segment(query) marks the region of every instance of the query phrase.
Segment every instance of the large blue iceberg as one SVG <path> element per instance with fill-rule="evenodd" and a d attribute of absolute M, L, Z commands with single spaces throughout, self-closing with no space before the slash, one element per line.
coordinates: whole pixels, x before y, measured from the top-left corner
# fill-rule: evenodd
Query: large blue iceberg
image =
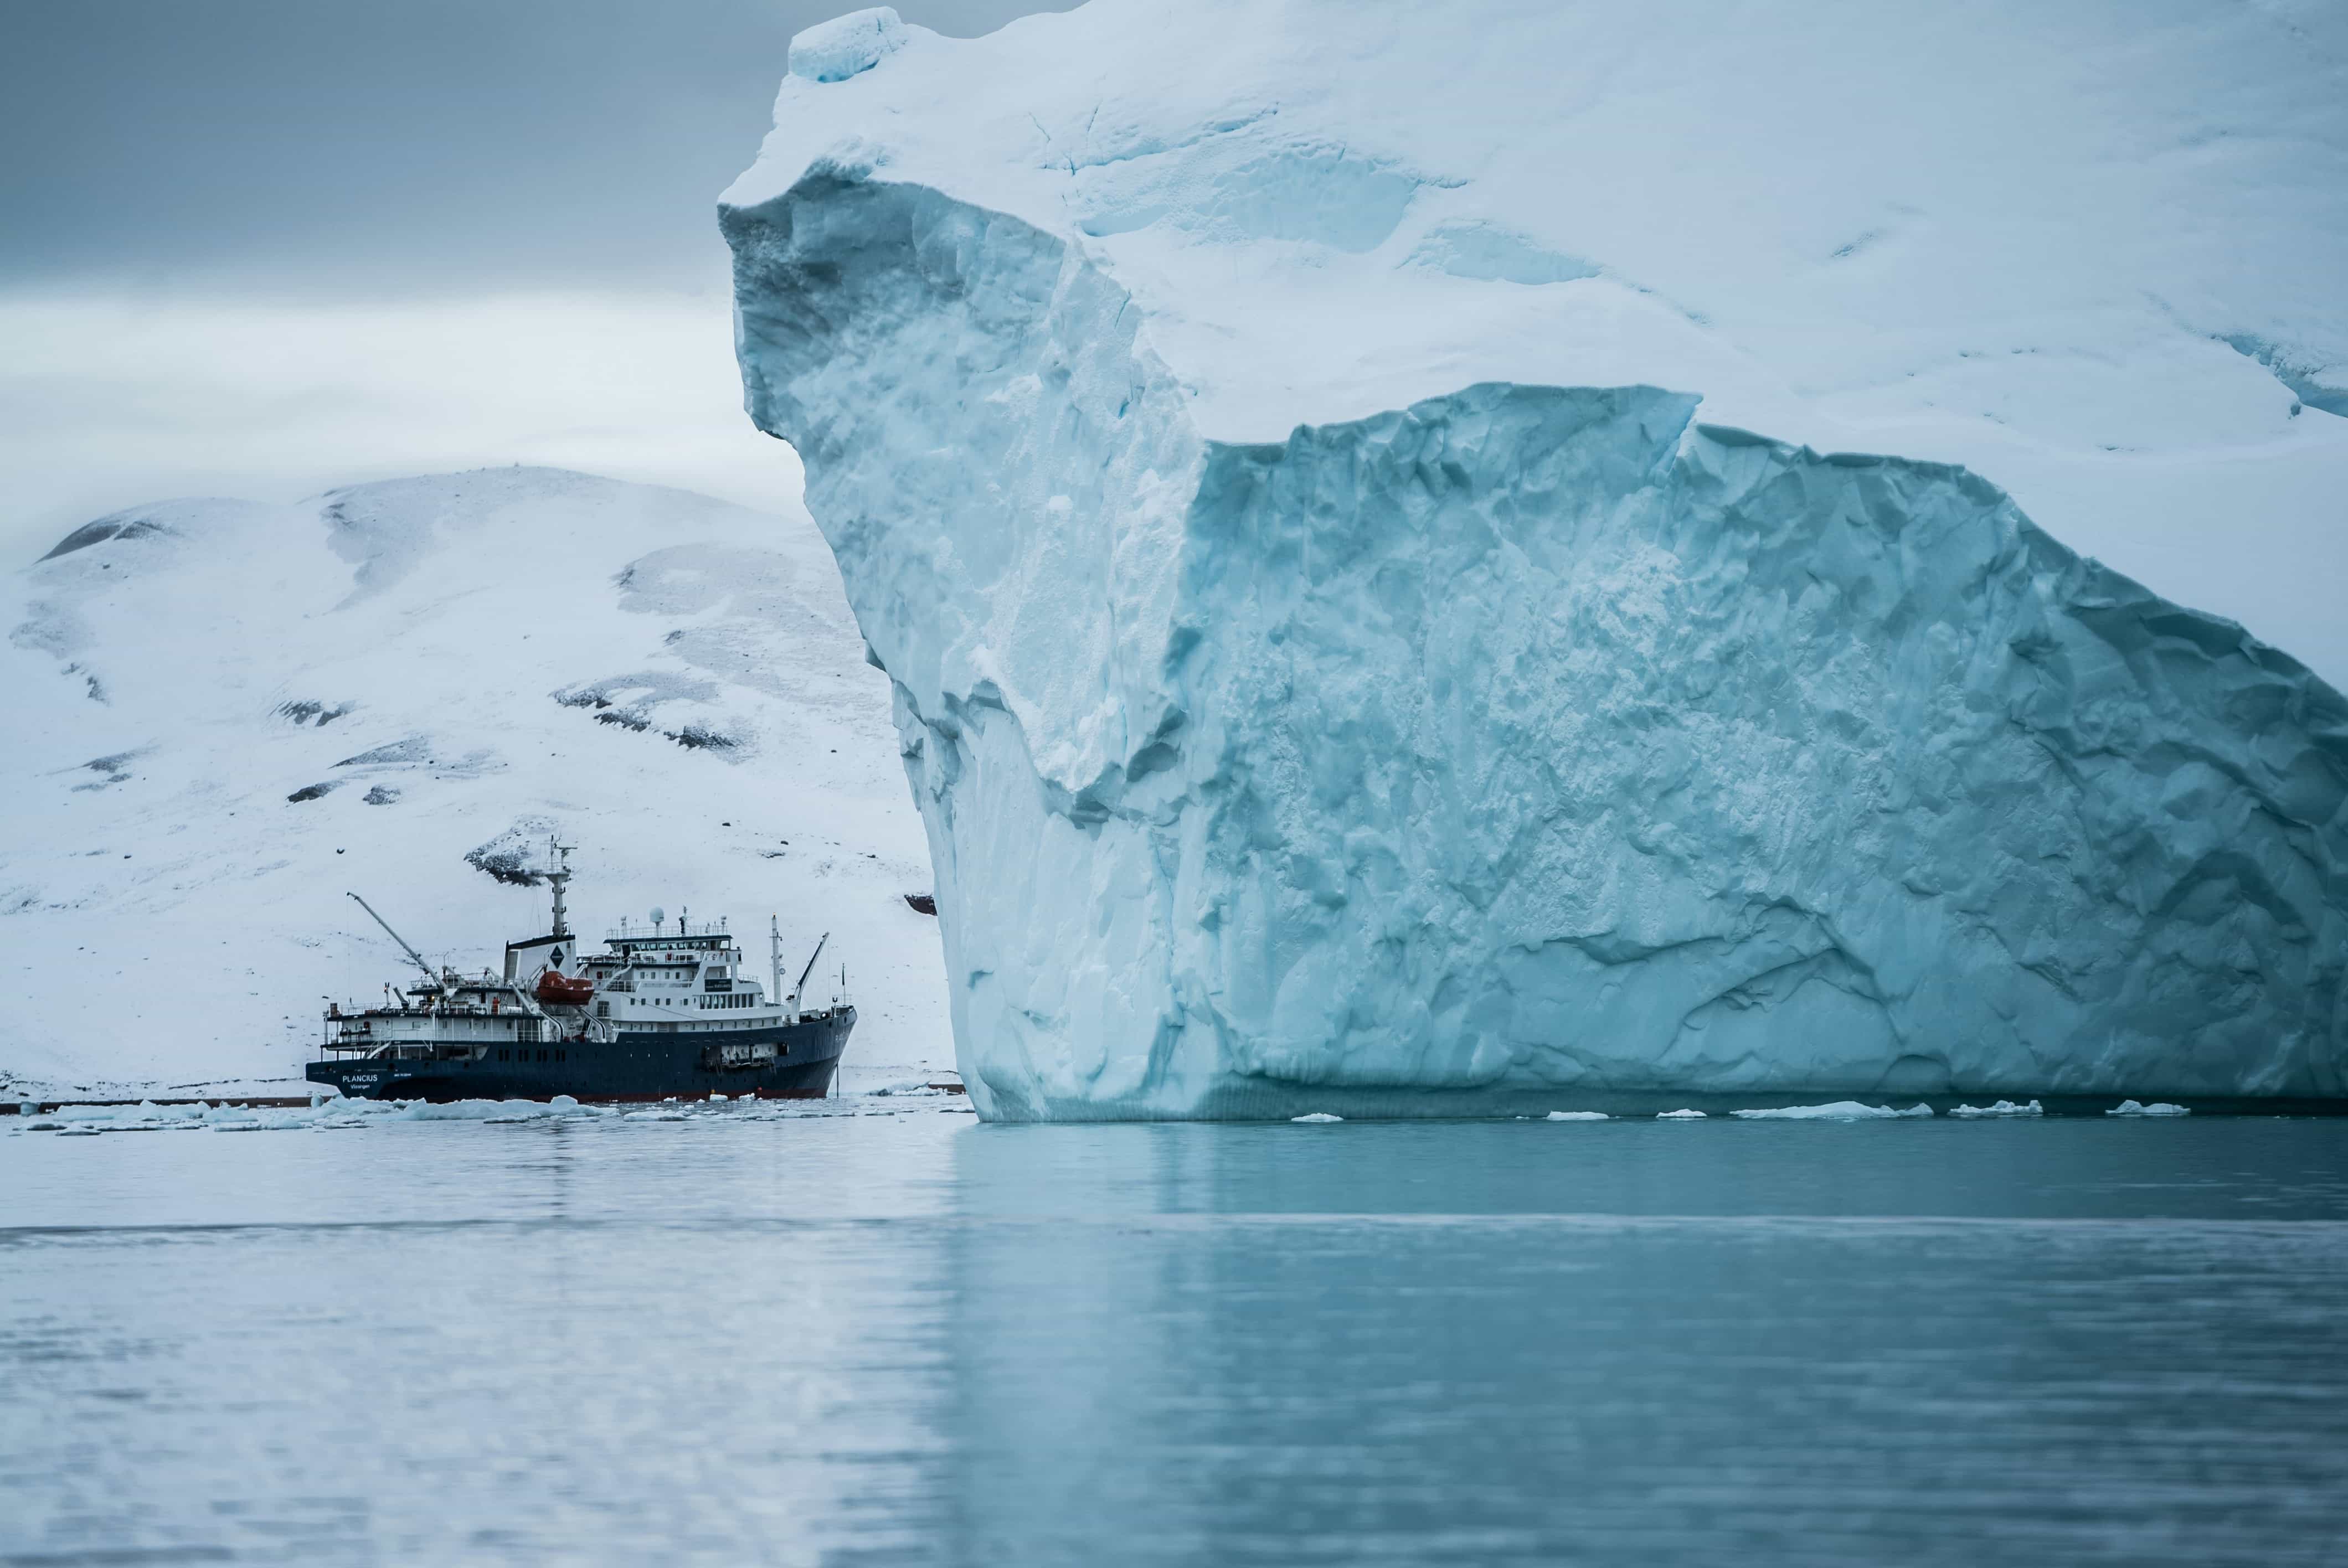
<path fill-rule="evenodd" d="M 944 43 L 869 12 L 794 48 L 821 68 L 787 84 L 768 153 L 721 210 L 736 258 L 739 356 L 751 417 L 797 447 L 873 659 L 891 677 L 906 766 L 929 832 L 960 1062 L 980 1111 L 999 1119 L 1454 1113 L 1890 1095 L 2340 1098 L 2348 1071 L 2348 702 L 2233 622 L 2181 608 L 2054 540 L 1996 487 L 1951 463 L 1832 455 L 1705 421 L 1695 392 L 1442 375 L 1491 356 L 1419 356 L 1426 396 L 1235 438 L 1314 399 L 1255 394 L 1231 362 L 1203 371 L 1207 284 L 1167 281 L 1214 245 L 1276 272 L 1362 238 L 1347 222 L 1250 210 L 1243 180 L 1154 176 L 1162 199 L 1130 227 L 1178 231 L 1156 250 L 963 199 L 949 171 L 860 133 L 811 145 L 809 94 L 857 94 Z M 1372 156 L 1359 179 L 1331 172 L 1320 170 L 1354 219 L 1370 210 L 1398 262 L 1498 254 L 1490 224 L 1405 232 Z M 1600 285 L 1599 264 L 1522 282 L 1515 263 L 1473 269 L 1479 289 Z"/>

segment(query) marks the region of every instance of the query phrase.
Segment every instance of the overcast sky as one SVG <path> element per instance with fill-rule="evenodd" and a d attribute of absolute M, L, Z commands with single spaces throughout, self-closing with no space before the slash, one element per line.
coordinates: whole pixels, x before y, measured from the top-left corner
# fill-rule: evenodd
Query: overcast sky
<path fill-rule="evenodd" d="M 742 419 L 729 348 L 726 252 L 714 224 L 715 197 L 755 155 L 795 31 L 855 6 L 850 0 L 0 0 L 0 551 L 13 557 L 95 514 L 171 495 L 206 492 L 287 500 L 343 481 L 514 460 L 552 462 L 769 502 L 793 481 L 789 456 Z M 907 20 L 972 36 L 1026 12 L 1066 7 L 1032 0 L 898 0 Z"/>

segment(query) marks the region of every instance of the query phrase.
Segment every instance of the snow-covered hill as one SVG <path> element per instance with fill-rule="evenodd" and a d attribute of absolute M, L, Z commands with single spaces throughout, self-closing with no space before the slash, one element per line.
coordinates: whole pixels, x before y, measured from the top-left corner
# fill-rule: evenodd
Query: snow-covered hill
<path fill-rule="evenodd" d="M 6 580 L 0 683 L 9 693 L 9 744 L 0 770 L 0 1081 L 166 1083 L 298 1073 L 324 997 L 371 997 L 403 969 L 396 952 L 344 893 L 357 889 L 428 954 L 474 967 L 545 920 L 546 891 L 520 881 L 550 831 L 578 845 L 573 917 L 591 935 L 655 906 L 731 920 L 763 973 L 770 913 L 799 955 L 827 928 L 864 1018 L 850 1056 L 864 1064 L 944 1061 L 949 1046 L 935 924 L 903 901 L 931 886 L 921 827 L 906 793 L 883 676 L 869 666 L 829 552 L 803 513 L 769 517 L 687 493 L 541 468 L 503 468 L 351 487 L 290 507 L 229 500 L 169 501 L 91 522 Z"/>

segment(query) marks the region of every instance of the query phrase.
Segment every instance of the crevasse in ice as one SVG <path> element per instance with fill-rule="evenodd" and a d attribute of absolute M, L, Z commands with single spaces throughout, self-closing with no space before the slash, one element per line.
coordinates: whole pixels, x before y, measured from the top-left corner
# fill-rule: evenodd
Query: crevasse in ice
<path fill-rule="evenodd" d="M 2055 541 L 1998 487 L 1952 462 L 1821 453 L 1712 419 L 1711 388 L 1581 383 L 1591 319 L 1529 313 L 1513 336 L 1492 292 L 1570 290 L 1673 374 L 1699 368 L 1609 269 L 1447 195 L 1475 180 L 1410 164 L 1399 142 L 1322 135 L 1366 112 L 1343 82 L 1292 76 L 1290 34 L 1331 7 L 1265 7 L 1213 84 L 1141 85 L 1143 9 L 1098 5 L 963 46 L 887 20 L 900 48 L 849 79 L 787 81 L 767 149 L 721 210 L 736 259 L 738 354 L 751 417 L 797 447 L 872 658 L 891 678 L 905 763 L 930 837 L 961 1068 L 983 1112 L 1008 1119 L 1413 1113 L 1685 1103 L 1693 1096 L 2342 1095 L 2348 1069 L 2348 702 L 2302 666 L 2226 620 L 2181 608 Z M 1270 296 L 1323 313 L 1317 337 L 1250 315 Z M 953 125 L 936 95 L 967 77 L 998 95 Z M 1402 310 L 1446 300 L 1456 332 Z M 1488 374 L 1547 357 L 1547 379 Z M 1788 422 L 1830 419 L 1792 397 Z"/>

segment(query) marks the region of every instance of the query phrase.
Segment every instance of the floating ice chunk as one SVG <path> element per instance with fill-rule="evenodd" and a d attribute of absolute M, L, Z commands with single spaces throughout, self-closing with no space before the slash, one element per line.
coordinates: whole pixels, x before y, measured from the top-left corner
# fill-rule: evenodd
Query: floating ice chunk
<path fill-rule="evenodd" d="M 2141 1103 L 2130 1098 L 2117 1107 L 2105 1112 L 2107 1116 L 2133 1117 L 2139 1116 L 2184 1116 L 2191 1113 L 2187 1107 L 2167 1102 Z"/>
<path fill-rule="evenodd" d="M 882 58 L 905 46 L 907 36 L 903 22 L 893 7 L 880 6 L 850 13 L 800 31 L 789 45 L 788 69 L 792 76 L 818 83 L 830 83 L 847 79 L 876 66 Z"/>
<path fill-rule="evenodd" d="M 1984 1107 L 1960 1105 L 1952 1109 L 1948 1113 L 1952 1117 L 1965 1119 L 2015 1117 L 2041 1117 L 2044 1113 L 2040 1102 L 2034 1099 L 2025 1104 L 2019 1104 L 2002 1098 L 1992 1105 Z"/>
<path fill-rule="evenodd" d="M 1313 1112 L 1291 1118 L 1292 1122 L 1305 1123 L 1331 1123 L 1342 1122 L 1344 1118 L 1335 1114 L 1324 1112 Z"/>
<path fill-rule="evenodd" d="M 456 1121 L 511 1122 L 531 1120 L 551 1114 L 551 1106 L 531 1101 L 467 1100 L 444 1103 L 417 1102 L 406 1106 L 403 1119 L 417 1121 Z"/>
<path fill-rule="evenodd" d="M 1554 1122 L 1600 1121 L 1611 1119 L 1608 1113 L 1585 1111 L 1554 1111 L 1548 1113 L 1544 1120 Z"/>
<path fill-rule="evenodd" d="M 1659 1113 L 1655 1119 L 1663 1120 L 1678 1120 L 1706 1119 L 1706 1113 L 1695 1110 L 1684 1108 Z"/>
<path fill-rule="evenodd" d="M 1929 1106 L 1921 1103 L 1903 1110 L 1848 1101 L 1819 1104 L 1766 1109 L 1735 1110 L 1730 1113 L 1736 1118 L 1752 1119 L 1827 1121 L 1847 1121 L 1930 1118 L 1934 1114 Z"/>

